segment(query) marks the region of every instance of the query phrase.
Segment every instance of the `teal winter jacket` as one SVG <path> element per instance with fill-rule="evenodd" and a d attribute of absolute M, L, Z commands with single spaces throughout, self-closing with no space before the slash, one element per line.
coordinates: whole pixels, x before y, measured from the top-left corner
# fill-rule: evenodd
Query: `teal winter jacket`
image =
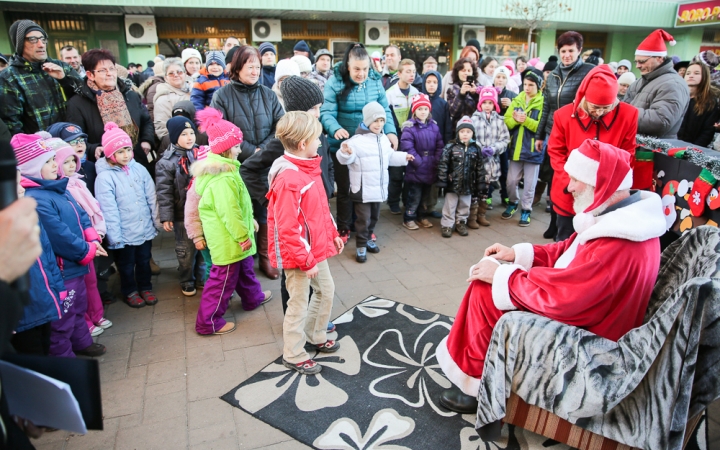
<path fill-rule="evenodd" d="M 351 80 L 354 86 L 345 98 L 340 98 L 345 87 L 339 71 L 340 62 L 333 67 L 333 74 L 325 84 L 324 93 L 325 101 L 320 110 L 320 120 L 327 135 L 330 151 L 335 152 L 339 149 L 341 141 L 335 139 L 334 135 L 341 128 L 345 129 L 352 137 L 363 119 L 362 110 L 364 106 L 371 102 L 375 101 L 384 107 L 386 114 L 386 123 L 384 127 L 385 134 L 397 134 L 393 121 L 393 116 L 390 110 L 380 74 L 371 68 L 366 82 L 358 84 Z"/>

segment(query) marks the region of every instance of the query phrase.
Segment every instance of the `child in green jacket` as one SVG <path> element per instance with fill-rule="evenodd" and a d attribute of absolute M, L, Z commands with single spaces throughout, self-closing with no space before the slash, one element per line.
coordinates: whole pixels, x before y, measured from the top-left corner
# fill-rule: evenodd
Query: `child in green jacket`
<path fill-rule="evenodd" d="M 226 322 L 223 317 L 227 309 L 234 288 L 242 300 L 243 309 L 252 310 L 272 299 L 271 291 L 262 291 L 261 286 L 254 273 L 252 255 L 257 251 L 253 233 L 259 228 L 253 218 L 251 200 L 239 173 L 240 163 L 236 160 L 241 151 L 242 133 L 235 125 L 222 119 L 222 113 L 209 107 L 197 114 L 201 127 L 208 135 L 211 154 L 191 166 L 192 175 L 196 177 L 195 189 L 200 198 L 198 209 L 206 242 L 212 256 L 212 267 L 203 291 L 196 322 L 196 331 L 200 334 L 225 334 L 235 330 L 235 324 Z"/>
<path fill-rule="evenodd" d="M 537 151 L 535 147 L 536 132 L 541 118 L 543 106 L 543 97 L 541 91 L 543 76 L 533 71 L 528 71 L 525 76 L 523 82 L 523 92 L 513 99 L 504 116 L 505 122 L 511 133 L 511 140 L 509 148 L 509 163 L 506 184 L 510 203 L 500 217 L 510 220 L 520 205 L 521 211 L 519 226 L 524 227 L 529 225 L 536 185 L 538 180 L 540 166 L 543 161 L 544 151 Z M 519 200 L 518 184 L 521 179 L 524 179 L 523 199 Z"/>

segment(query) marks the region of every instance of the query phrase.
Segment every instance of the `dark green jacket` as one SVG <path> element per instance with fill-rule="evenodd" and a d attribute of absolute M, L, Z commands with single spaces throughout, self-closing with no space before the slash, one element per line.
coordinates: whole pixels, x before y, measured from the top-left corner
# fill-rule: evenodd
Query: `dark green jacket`
<path fill-rule="evenodd" d="M 53 123 L 65 121 L 66 101 L 75 94 L 75 89 L 82 85 L 82 79 L 72 67 L 61 61 L 48 58 L 45 62 L 53 63 L 62 66 L 66 76 L 61 80 L 56 80 L 41 69 L 42 63 L 31 63 L 16 54 L 6 69 L 0 73 L 0 120 L 4 121 L 13 135 L 23 132 L 29 134 L 46 129 Z"/>

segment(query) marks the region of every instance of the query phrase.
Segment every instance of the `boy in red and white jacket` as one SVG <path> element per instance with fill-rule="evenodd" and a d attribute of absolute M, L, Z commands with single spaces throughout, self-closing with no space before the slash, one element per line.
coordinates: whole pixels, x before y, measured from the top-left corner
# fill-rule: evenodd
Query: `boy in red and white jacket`
<path fill-rule="evenodd" d="M 275 160 L 269 172 L 268 237 L 271 247 L 268 253 L 272 266 L 284 270 L 286 277 L 286 286 L 290 296 L 283 324 L 283 365 L 304 374 L 317 374 L 323 368 L 312 360 L 304 348 L 306 343 L 311 343 L 318 352 L 331 353 L 339 349 L 339 343 L 327 339 L 326 328 L 330 317 L 335 287 L 328 265 L 327 259 L 341 252 L 344 245 L 338 234 L 334 221 L 330 213 L 321 175 L 321 158 L 317 153 L 322 128 L 316 118 L 306 112 L 293 111 L 285 114 L 277 124 L 276 135 L 286 149 L 284 155 Z M 312 285 L 313 294 L 308 305 L 309 289 Z"/>

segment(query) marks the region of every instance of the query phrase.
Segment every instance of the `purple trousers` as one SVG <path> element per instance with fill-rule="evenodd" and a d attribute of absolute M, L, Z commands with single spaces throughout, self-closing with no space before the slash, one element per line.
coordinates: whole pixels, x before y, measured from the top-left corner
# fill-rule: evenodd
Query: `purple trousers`
<path fill-rule="evenodd" d="M 93 341 L 84 318 L 87 308 L 87 293 L 84 276 L 63 281 L 67 291 L 67 296 L 62 305 L 62 318 L 51 323 L 50 356 L 69 357 L 75 357 L 74 351 L 84 349 L 91 345 Z"/>
<path fill-rule="evenodd" d="M 196 323 L 196 332 L 204 335 L 211 334 L 221 329 L 226 323 L 223 317 L 228 308 L 233 290 L 237 292 L 241 299 L 243 309 L 248 311 L 257 308 L 264 299 L 264 295 L 260 284 L 255 275 L 253 267 L 254 261 L 251 256 L 237 262 L 224 266 L 218 266 L 213 264 L 204 288 L 199 307 Z"/>

